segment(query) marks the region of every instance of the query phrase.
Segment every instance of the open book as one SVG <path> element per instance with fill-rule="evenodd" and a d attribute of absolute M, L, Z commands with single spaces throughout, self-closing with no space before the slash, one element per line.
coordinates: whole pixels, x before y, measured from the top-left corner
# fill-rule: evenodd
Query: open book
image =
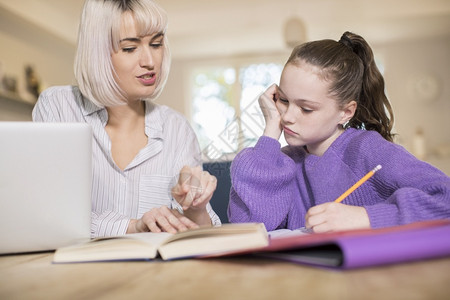
<path fill-rule="evenodd" d="M 294 263 L 336 268 L 349 269 L 398 263 L 450 256 L 450 220 L 437 220 L 412 223 L 405 225 L 376 229 L 352 230 L 318 234 L 306 234 L 301 231 L 278 235 L 271 235 L 270 245 L 252 252 L 254 255 L 288 261 Z"/>
<path fill-rule="evenodd" d="M 241 224 L 227 224 L 217 227 L 204 227 L 174 234 L 168 233 L 143 233 L 129 234 L 121 236 L 98 238 L 83 243 L 57 249 L 54 255 L 53 262 L 58 263 L 104 261 L 137 260 L 145 260 L 154 259 L 160 257 L 164 260 L 206 256 L 212 255 L 217 256 L 225 255 L 230 253 L 260 248 L 268 245 L 269 241 L 268 235 L 263 224 L 257 223 L 245 223 Z"/>

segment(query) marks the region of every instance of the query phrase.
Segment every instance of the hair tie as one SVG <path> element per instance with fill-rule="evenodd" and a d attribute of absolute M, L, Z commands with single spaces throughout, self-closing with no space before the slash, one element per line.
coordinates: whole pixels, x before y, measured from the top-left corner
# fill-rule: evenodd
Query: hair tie
<path fill-rule="evenodd" d="M 340 43 L 344 45 L 350 49 L 350 50 L 354 52 L 352 40 L 345 34 L 343 34 L 340 39 L 339 42 Z"/>

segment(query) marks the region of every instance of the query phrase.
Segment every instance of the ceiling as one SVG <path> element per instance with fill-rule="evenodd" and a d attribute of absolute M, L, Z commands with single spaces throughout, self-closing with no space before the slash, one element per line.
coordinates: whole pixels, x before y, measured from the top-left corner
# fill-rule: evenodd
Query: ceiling
<path fill-rule="evenodd" d="M 169 14 L 169 26 L 168 35 L 174 57 L 183 58 L 238 55 L 262 53 L 279 53 L 287 49 L 283 36 L 284 25 L 288 19 L 295 16 L 301 19 L 306 28 L 306 39 L 310 40 L 326 38 L 338 39 L 343 32 L 348 30 L 362 35 L 372 44 L 382 44 L 394 41 L 440 36 L 450 37 L 450 0 L 288 0 L 156 0 Z M 1 7 L 70 43 L 75 44 L 79 17 L 84 0 L 0 0 Z"/>

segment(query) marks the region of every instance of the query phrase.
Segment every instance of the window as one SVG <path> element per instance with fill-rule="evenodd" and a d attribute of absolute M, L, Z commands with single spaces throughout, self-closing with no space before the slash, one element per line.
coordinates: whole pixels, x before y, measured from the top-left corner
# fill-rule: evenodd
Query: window
<path fill-rule="evenodd" d="M 212 160 L 230 159 L 243 148 L 254 145 L 263 132 L 265 121 L 258 104 L 258 96 L 269 86 L 274 83 L 278 84 L 283 66 L 275 63 L 257 63 L 238 66 L 212 67 L 197 68 L 191 74 L 192 98 L 192 123 L 198 137 L 205 161 Z"/>
<path fill-rule="evenodd" d="M 240 101 L 240 126 L 243 136 L 242 144 L 240 146 L 241 149 L 255 144 L 260 136 L 262 135 L 265 125 L 264 117 L 261 112 L 258 102 L 258 96 L 264 92 L 270 85 L 274 83 L 278 84 L 280 80 L 280 76 L 282 71 L 282 65 L 276 64 L 253 64 L 240 69 L 241 96 Z"/>
<path fill-rule="evenodd" d="M 236 115 L 235 109 L 232 105 L 232 96 L 233 86 L 236 80 L 236 71 L 232 68 L 212 68 L 214 69 L 203 70 L 194 72 L 192 114 L 192 118 L 194 126 L 201 148 L 206 149 L 208 145 L 213 144 L 219 149 L 223 149 L 222 152 L 234 152 L 238 150 L 238 146 L 235 142 L 227 144 L 220 138 L 222 131 L 235 119 Z"/>

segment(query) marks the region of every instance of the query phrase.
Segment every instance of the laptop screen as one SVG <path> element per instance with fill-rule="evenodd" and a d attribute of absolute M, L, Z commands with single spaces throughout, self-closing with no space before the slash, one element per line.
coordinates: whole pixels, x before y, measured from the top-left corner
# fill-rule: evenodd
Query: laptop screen
<path fill-rule="evenodd" d="M 92 157 L 92 130 L 89 124 L 81 123 L 44 123 L 22 122 L 0 122 L 0 253 L 9 253 L 43 251 L 53 250 L 59 247 L 72 244 L 90 237 Z"/>

